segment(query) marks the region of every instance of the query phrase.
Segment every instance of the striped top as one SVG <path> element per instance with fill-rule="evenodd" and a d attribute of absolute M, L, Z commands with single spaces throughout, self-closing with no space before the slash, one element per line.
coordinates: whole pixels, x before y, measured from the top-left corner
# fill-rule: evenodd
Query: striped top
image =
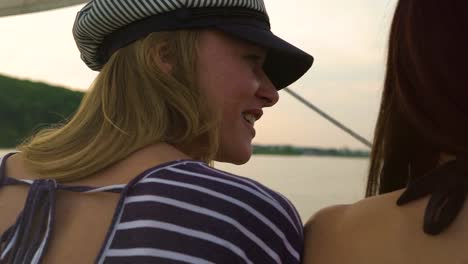
<path fill-rule="evenodd" d="M 302 223 L 293 205 L 282 195 L 252 180 L 215 169 L 202 162 L 190 160 L 174 161 L 151 168 L 136 177 L 126 185 L 117 185 L 101 188 L 61 185 L 52 180 L 37 180 L 33 181 L 19 180 L 5 177 L 5 160 L 10 154 L 0 160 L 0 187 L 15 184 L 30 184 L 31 188 L 23 211 L 15 224 L 1 236 L 0 262 L 40 263 L 41 258 L 45 254 L 53 227 L 56 189 L 85 193 L 94 192 L 121 192 L 120 199 L 101 250 L 96 259 L 96 263 L 253 263 L 300 263 L 303 245 Z M 32 219 L 40 231 L 30 230 Z"/>

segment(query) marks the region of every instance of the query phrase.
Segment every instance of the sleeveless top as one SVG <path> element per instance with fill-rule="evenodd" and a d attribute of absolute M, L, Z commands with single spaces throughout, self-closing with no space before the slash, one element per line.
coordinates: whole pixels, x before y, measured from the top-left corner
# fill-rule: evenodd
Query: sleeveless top
<path fill-rule="evenodd" d="M 463 208 L 468 192 L 468 160 L 461 158 L 456 158 L 458 159 L 449 161 L 440 166 L 421 177 L 416 178 L 415 180 L 410 182 L 407 188 L 398 199 L 397 205 L 402 206 L 416 200 L 429 195 L 430 199 L 426 208 L 424 217 L 423 230 L 426 234 L 433 235 L 439 234 L 448 228 Z"/>
<path fill-rule="evenodd" d="M 11 185 L 29 185 L 30 189 L 23 210 L 13 225 L 0 236 L 0 263 L 39 263 L 46 252 L 54 230 L 55 201 L 57 190 L 81 193 L 109 192 L 120 193 L 120 198 L 114 216 L 99 254 L 96 258 L 96 263 L 223 263 L 283 263 L 287 264 L 300 263 L 302 254 L 303 244 L 302 222 L 293 205 L 282 195 L 250 179 L 230 174 L 213 168 L 202 162 L 191 160 L 175 161 L 156 166 L 142 173 L 125 185 L 115 185 L 98 188 L 94 187 L 61 185 L 51 179 L 29 180 L 19 180 L 5 177 L 5 161 L 12 153 L 0 160 L 0 190 Z"/>

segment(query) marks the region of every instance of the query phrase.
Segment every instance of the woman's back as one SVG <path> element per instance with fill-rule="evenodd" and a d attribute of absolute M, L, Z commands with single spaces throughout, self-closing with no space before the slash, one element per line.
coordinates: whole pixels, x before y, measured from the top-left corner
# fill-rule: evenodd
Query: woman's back
<path fill-rule="evenodd" d="M 63 190 L 66 185 L 59 185 L 56 200 L 56 217 L 52 219 L 52 233 L 50 243 L 46 248 L 45 263 L 90 263 L 97 259 L 99 263 L 177 263 L 181 262 L 198 263 L 299 263 L 302 250 L 302 233 L 300 220 L 288 201 L 275 192 L 253 181 L 210 168 L 204 163 L 186 159 L 176 148 L 159 146 L 140 151 L 110 168 L 86 180 L 74 182 L 72 186 L 105 186 L 112 185 L 122 193 L 85 193 L 78 191 Z M 1 232 L 11 226 L 22 207 L 28 188 L 7 185 L 0 188 L 1 207 L 5 216 L 0 223 Z M 19 154 L 7 159 L 7 176 L 30 179 L 21 167 Z M 15 239 L 8 240 L 2 253 L 11 254 L 25 246 L 35 252 L 34 243 L 28 238 L 27 242 L 12 250 L 9 243 L 15 244 Z M 31 235 L 31 228 L 26 226 L 23 230 Z M 50 204 L 49 200 L 41 203 Z"/>
<path fill-rule="evenodd" d="M 102 192 L 87 194 L 65 191 L 58 191 L 56 199 L 56 214 L 54 226 L 54 230 L 48 252 L 54 253 L 44 255 L 44 263 L 92 263 L 96 258 L 102 246 L 111 223 L 119 198 L 119 194 Z M 169 161 L 168 159 L 178 159 L 187 158 L 183 154 L 177 153 L 166 147 L 151 147 L 138 152 L 109 168 L 91 177 L 70 183 L 76 186 L 92 186 L 96 187 L 120 184 L 126 184 L 134 177 L 147 169 Z M 0 221 L 0 232 L 4 231 L 14 223 L 22 209 L 29 190 L 29 186 L 16 185 L 0 188 L 0 208 L 2 217 Z M 17 179 L 34 180 L 39 178 L 23 167 L 20 153 L 7 158 L 5 176 Z M 164 151 L 165 157 L 154 155 L 155 151 Z"/>
<path fill-rule="evenodd" d="M 390 264 L 403 263 L 468 263 L 468 255 L 465 250 L 468 243 L 468 204 L 466 204 L 454 222 L 442 233 L 436 236 L 432 236 L 424 233 L 423 228 L 424 215 L 429 197 L 414 201 L 402 207 L 397 206 L 396 203 L 403 190 L 390 193 L 366 199 L 352 205 L 344 205 L 327 208 L 316 214 L 306 225 L 305 234 L 306 238 L 305 259 L 304 263 L 386 263 Z"/>
<path fill-rule="evenodd" d="M 119 196 L 118 194 L 102 193 L 91 195 L 81 195 L 77 193 L 69 193 L 64 191 L 57 194 L 56 213 L 54 227 L 54 231 L 48 252 L 53 252 L 44 256 L 44 263 L 92 263 L 95 259 L 101 247 L 110 224 Z M 0 232 L 4 231 L 14 223 L 24 205 L 24 201 L 27 195 L 28 190 L 28 186 L 11 186 L 0 191 L 0 206 L 2 213 L 2 218 L 0 221 Z"/>

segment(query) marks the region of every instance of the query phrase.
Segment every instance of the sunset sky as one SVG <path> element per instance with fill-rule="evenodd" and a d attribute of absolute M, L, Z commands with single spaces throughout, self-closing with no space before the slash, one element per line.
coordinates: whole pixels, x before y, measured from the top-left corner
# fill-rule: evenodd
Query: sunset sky
<path fill-rule="evenodd" d="M 273 32 L 310 53 L 315 57 L 315 63 L 309 72 L 291 88 L 331 115 L 367 138 L 371 140 L 379 102 L 382 84 L 389 27 L 396 0 L 273 0 L 264 0 L 270 16 Z M 82 5 L 67 8 L 32 14 L 0 18 L 0 74 L 56 84 L 85 92 L 97 73 L 90 70 L 81 61 L 71 33 L 72 27 L 76 13 Z M 282 91 L 280 102 L 274 107 L 265 111 L 264 117 L 256 124 L 257 134 L 254 142 L 260 144 L 288 144 L 306 146 L 367 148 L 360 143 L 333 126 L 290 96 Z"/>

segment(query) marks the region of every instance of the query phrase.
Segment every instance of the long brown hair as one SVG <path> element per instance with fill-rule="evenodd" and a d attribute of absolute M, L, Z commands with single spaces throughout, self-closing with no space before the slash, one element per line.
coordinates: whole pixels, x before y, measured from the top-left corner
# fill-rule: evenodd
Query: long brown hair
<path fill-rule="evenodd" d="M 366 197 L 389 192 L 406 187 L 409 181 L 416 177 L 421 176 L 437 166 L 440 153 L 443 152 L 455 155 L 466 155 L 468 151 L 468 0 L 399 0 L 392 23 L 389 42 L 387 66 L 381 105 L 375 132 L 366 193 Z"/>

